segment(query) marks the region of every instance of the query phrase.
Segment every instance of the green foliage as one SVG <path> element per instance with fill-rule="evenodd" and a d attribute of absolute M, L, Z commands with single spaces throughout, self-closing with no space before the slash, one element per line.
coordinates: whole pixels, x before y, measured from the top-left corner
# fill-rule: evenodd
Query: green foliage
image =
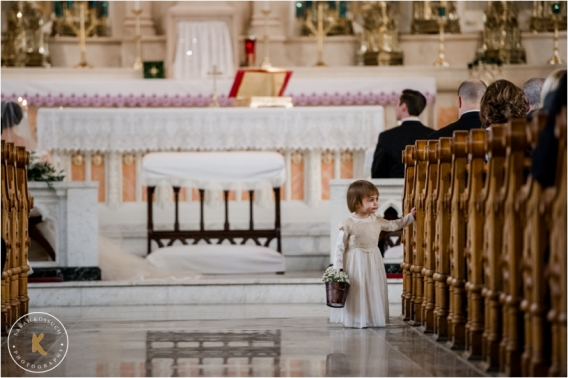
<path fill-rule="evenodd" d="M 43 162 L 39 160 L 39 157 L 33 150 L 30 154 L 30 162 L 28 166 L 28 181 L 42 181 L 46 182 L 50 190 L 54 190 L 52 183 L 54 182 L 61 181 L 64 179 L 63 171 L 57 172 L 55 168 L 51 164 L 47 162 Z"/>

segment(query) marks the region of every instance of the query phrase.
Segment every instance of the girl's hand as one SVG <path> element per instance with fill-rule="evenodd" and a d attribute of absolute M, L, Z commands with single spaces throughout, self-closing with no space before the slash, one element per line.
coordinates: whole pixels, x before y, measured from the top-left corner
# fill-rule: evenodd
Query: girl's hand
<path fill-rule="evenodd" d="M 417 208 L 413 207 L 410 212 L 415 219 L 416 217 L 416 209 Z"/>

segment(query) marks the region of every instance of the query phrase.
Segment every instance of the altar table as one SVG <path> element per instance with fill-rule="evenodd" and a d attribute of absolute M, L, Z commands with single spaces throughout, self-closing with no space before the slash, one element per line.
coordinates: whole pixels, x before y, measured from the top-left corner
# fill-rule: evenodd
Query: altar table
<path fill-rule="evenodd" d="M 98 108 L 39 108 L 37 121 L 38 147 L 42 150 L 50 150 L 53 163 L 65 172 L 67 180 L 82 181 L 99 180 L 100 184 L 99 200 L 114 208 L 124 201 L 142 202 L 141 161 L 147 151 L 203 151 L 254 150 L 277 151 L 283 154 L 286 162 L 286 179 L 283 201 L 304 200 L 312 205 L 329 198 L 328 179 L 333 178 L 366 178 L 371 174 L 362 170 L 366 150 L 374 148 L 379 134 L 384 128 L 384 115 L 382 106 L 352 106 L 348 107 L 304 107 L 288 109 L 276 108 L 251 109 L 245 108 L 161 108 L 157 109 L 143 108 L 118 109 Z M 185 199 L 191 200 L 191 191 L 187 190 Z M 238 192 L 235 200 L 242 199 Z"/>

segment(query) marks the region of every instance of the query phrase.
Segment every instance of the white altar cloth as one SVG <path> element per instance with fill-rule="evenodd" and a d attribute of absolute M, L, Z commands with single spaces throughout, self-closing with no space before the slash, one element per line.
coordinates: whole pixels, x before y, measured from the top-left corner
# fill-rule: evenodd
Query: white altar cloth
<path fill-rule="evenodd" d="M 16 79 L 3 78 L 1 96 L 2 100 L 15 100 L 20 96 L 24 97 L 31 106 L 107 107 L 201 107 L 210 105 L 213 86 L 212 80 L 197 79 L 189 81 L 168 79 L 158 79 L 146 80 L 136 79 L 96 80 L 91 77 L 67 79 L 63 78 L 49 78 Z M 436 80 L 432 77 L 406 77 L 402 78 L 392 77 L 297 77 L 293 74 L 283 95 L 292 97 L 295 106 L 356 105 L 390 105 L 395 104 L 403 89 L 409 88 L 417 90 L 425 95 L 429 103 L 434 103 L 436 94 Z M 221 106 L 232 106 L 232 100 L 227 97 L 233 83 L 232 79 L 218 79 L 217 86 Z"/>
<path fill-rule="evenodd" d="M 190 151 L 259 150 L 299 150 L 362 151 L 375 146 L 379 134 L 384 128 L 383 108 L 379 106 L 349 107 L 281 108 L 248 109 L 244 108 L 143 109 L 94 109 L 90 108 L 68 109 L 57 109 L 39 108 L 37 119 L 38 147 L 43 150 L 66 152 L 78 151 L 89 152 L 115 152 L 120 153 L 173 150 Z"/>
<path fill-rule="evenodd" d="M 279 187 L 284 183 L 286 176 L 284 157 L 280 154 L 275 152 L 256 152 L 249 151 L 245 152 L 157 152 L 144 155 L 143 162 L 144 177 L 146 185 L 158 185 L 164 180 L 174 186 L 189 186 L 188 181 L 197 188 L 205 189 L 212 183 L 220 184 L 224 189 L 229 190 L 234 183 L 246 184 L 251 191 L 261 183 L 268 183 L 273 187 Z"/>

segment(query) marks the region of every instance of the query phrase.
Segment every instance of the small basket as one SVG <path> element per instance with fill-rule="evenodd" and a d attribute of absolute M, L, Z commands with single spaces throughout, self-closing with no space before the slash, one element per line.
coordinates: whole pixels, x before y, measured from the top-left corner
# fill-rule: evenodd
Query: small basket
<path fill-rule="evenodd" d="M 334 308 L 344 308 L 346 299 L 349 289 L 350 285 L 344 282 L 326 282 L 326 292 L 327 306 Z"/>

